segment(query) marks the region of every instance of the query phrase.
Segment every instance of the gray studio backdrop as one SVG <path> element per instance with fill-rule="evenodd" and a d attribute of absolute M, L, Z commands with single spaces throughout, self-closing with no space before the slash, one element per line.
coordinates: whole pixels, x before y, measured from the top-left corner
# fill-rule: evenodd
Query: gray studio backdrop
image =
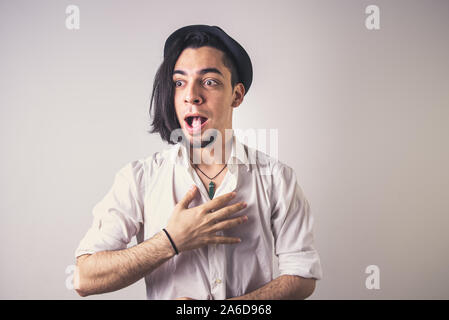
<path fill-rule="evenodd" d="M 279 159 L 294 168 L 314 214 L 316 246 L 321 256 L 324 275 L 311 299 L 384 299 L 449 298 L 449 79 L 449 1 L 210 1 L 12 1 L 0 1 L 0 165 L 1 216 L 0 233 L 0 299 L 78 299 L 77 293 L 70 289 L 75 249 L 92 222 L 92 208 L 111 187 L 115 173 L 128 162 L 148 156 L 165 147 L 158 136 L 146 134 L 149 127 L 148 109 L 153 77 L 162 59 L 162 47 L 167 36 L 177 28 L 189 24 L 219 25 L 246 48 L 254 63 L 254 83 L 242 105 L 235 111 L 234 124 L 237 128 L 279 129 Z M 140 281 L 127 289 L 87 299 L 145 299 L 144 282 Z M 66 8 L 76 4 L 80 14 L 80 29 L 68 29 Z M 370 4 L 379 7 L 379 29 L 370 29 L 374 18 L 364 11 Z"/>

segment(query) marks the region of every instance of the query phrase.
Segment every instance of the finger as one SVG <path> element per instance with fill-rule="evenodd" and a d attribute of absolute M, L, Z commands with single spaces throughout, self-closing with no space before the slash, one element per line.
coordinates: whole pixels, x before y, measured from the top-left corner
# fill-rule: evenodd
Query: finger
<path fill-rule="evenodd" d="M 231 237 L 217 236 L 213 236 L 208 240 L 208 244 L 234 244 L 242 242 L 240 238 Z"/>
<path fill-rule="evenodd" d="M 236 193 L 235 192 L 232 192 L 225 194 L 209 201 L 202 205 L 206 212 L 208 212 L 212 210 L 216 210 L 223 207 L 227 203 L 232 199 L 235 197 Z"/>
<path fill-rule="evenodd" d="M 197 187 L 194 185 L 192 185 L 188 191 L 184 196 L 178 203 L 179 206 L 186 209 L 188 208 L 188 206 L 195 197 L 197 192 Z"/>
<path fill-rule="evenodd" d="M 215 212 L 210 214 L 210 218 L 216 220 L 222 220 L 243 209 L 247 207 L 247 204 L 244 202 L 240 202 L 229 206 L 227 206 Z"/>
<path fill-rule="evenodd" d="M 245 216 L 241 216 L 232 219 L 221 221 L 217 223 L 211 228 L 211 232 L 215 232 L 223 230 L 232 228 L 237 226 L 247 221 L 249 217 Z"/>

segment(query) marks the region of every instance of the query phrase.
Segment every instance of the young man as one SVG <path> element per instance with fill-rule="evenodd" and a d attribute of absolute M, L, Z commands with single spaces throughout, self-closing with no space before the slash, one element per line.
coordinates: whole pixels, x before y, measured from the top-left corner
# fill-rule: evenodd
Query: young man
<path fill-rule="evenodd" d="M 119 290 L 145 277 L 148 299 L 304 299 L 313 293 L 316 279 L 321 279 L 321 267 L 318 254 L 313 246 L 313 221 L 308 203 L 290 167 L 239 142 L 232 130 L 233 110 L 241 104 L 252 83 L 252 64 L 245 50 L 218 26 L 194 25 L 178 29 L 167 39 L 164 49 L 164 60 L 155 77 L 150 110 L 154 110 L 152 132 L 158 132 L 170 147 L 147 158 L 129 163 L 118 172 L 111 190 L 94 209 L 94 222 L 76 251 L 78 269 L 75 276 L 75 287 L 81 296 Z M 278 257 L 280 277 L 275 278 L 272 261 L 273 253 Z M 127 248 L 133 236 L 137 237 L 137 245 Z"/>

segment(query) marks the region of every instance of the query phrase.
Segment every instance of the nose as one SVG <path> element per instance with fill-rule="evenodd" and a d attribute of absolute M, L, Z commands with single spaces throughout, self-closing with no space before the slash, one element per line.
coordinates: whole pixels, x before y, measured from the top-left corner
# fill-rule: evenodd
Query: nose
<path fill-rule="evenodd" d="M 189 104 L 200 104 L 204 101 L 203 100 L 196 85 L 193 82 L 187 89 L 185 93 L 185 102 Z"/>

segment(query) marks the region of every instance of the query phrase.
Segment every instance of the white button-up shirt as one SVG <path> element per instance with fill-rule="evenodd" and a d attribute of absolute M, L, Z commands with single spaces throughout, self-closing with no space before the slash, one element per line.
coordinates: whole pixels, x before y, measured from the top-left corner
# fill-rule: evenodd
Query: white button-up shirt
<path fill-rule="evenodd" d="M 321 279 L 322 273 L 319 256 L 314 248 L 313 231 L 313 219 L 308 202 L 298 184 L 294 171 L 288 166 L 242 143 L 233 135 L 231 153 L 226 174 L 214 197 L 233 191 L 238 193 L 229 204 L 244 201 L 249 205 L 234 215 L 248 215 L 247 222 L 231 229 L 220 231 L 223 235 L 242 238 L 242 243 L 227 245 L 210 245 L 197 249 L 183 252 L 167 261 L 145 277 L 147 299 L 172 299 L 180 297 L 190 297 L 196 299 L 224 299 L 243 295 L 259 288 L 274 279 L 277 272 L 281 275 L 295 275 L 307 278 Z M 200 191 L 189 207 L 197 206 L 210 200 L 207 191 L 198 175 L 190 163 L 185 146 L 178 143 L 146 158 L 129 163 L 116 174 L 112 187 L 107 194 L 93 209 L 94 221 L 76 251 L 75 256 L 109 250 L 125 249 L 135 235 L 138 244 L 152 237 L 166 226 L 177 202 L 185 195 L 192 184 L 197 185 Z M 273 263 L 274 254 L 278 263 L 278 271 Z"/>

